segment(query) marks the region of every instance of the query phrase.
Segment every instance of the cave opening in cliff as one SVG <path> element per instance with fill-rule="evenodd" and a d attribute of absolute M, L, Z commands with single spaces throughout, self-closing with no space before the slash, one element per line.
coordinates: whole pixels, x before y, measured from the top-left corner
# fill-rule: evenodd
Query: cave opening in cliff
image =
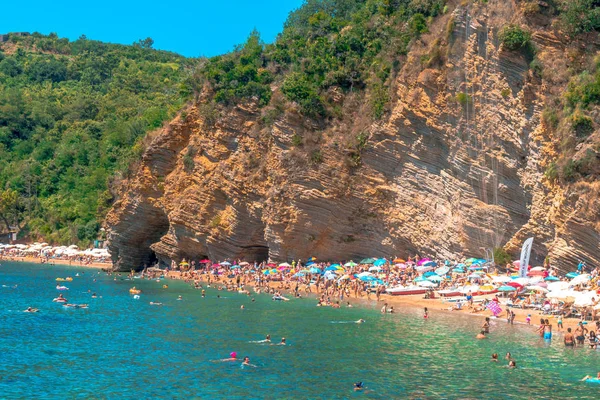
<path fill-rule="evenodd" d="M 252 261 L 260 262 L 264 261 L 268 261 L 269 255 L 269 247 L 261 245 L 253 245 L 249 246 L 243 246 L 243 258 Z"/>

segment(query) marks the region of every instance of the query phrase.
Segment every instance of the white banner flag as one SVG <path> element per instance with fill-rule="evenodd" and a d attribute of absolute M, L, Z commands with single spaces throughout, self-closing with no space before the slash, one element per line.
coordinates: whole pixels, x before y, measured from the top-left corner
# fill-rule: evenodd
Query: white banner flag
<path fill-rule="evenodd" d="M 526 239 L 523 244 L 521 253 L 520 258 L 520 262 L 519 277 L 525 277 L 527 276 L 530 254 L 533 241 L 533 237 Z"/>

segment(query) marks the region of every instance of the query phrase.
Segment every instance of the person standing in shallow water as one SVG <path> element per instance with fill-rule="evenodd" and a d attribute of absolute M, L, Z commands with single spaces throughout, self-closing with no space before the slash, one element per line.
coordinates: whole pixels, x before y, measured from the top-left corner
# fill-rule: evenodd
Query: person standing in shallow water
<path fill-rule="evenodd" d="M 486 334 L 489 333 L 490 323 L 490 318 L 488 317 L 486 317 L 484 323 L 483 323 L 481 328 Z"/>

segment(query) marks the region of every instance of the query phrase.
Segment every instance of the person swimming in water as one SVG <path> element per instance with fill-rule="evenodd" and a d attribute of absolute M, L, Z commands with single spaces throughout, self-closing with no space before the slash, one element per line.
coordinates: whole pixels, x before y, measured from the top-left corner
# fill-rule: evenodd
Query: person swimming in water
<path fill-rule="evenodd" d="M 424 318 L 427 319 L 428 317 L 428 309 L 426 306 L 424 309 Z"/>
<path fill-rule="evenodd" d="M 490 323 L 490 318 L 488 317 L 486 317 L 484 323 L 483 323 L 481 328 L 486 334 L 489 333 Z"/>
<path fill-rule="evenodd" d="M 482 330 L 476 337 L 476 339 L 485 339 L 487 338 L 485 334 L 485 331 Z"/>
<path fill-rule="evenodd" d="M 587 375 L 580 381 L 585 381 L 589 379 L 593 379 L 600 380 L 600 371 L 596 374 L 598 375 L 594 378 L 593 376 Z"/>
<path fill-rule="evenodd" d="M 158 302 L 152 302 L 152 300 L 149 304 L 151 305 L 162 306 L 163 304 L 164 303 Z"/>
<path fill-rule="evenodd" d="M 271 338 L 270 334 L 267 334 L 265 339 L 263 340 L 257 341 L 253 341 L 250 343 L 269 343 L 271 342 Z"/>
<path fill-rule="evenodd" d="M 257 366 L 253 364 L 250 363 L 250 360 L 248 356 L 245 356 L 241 365 L 243 367 L 247 367 L 245 366 L 252 367 L 256 368 Z"/>
<path fill-rule="evenodd" d="M 235 352 L 231 352 L 229 358 L 219 360 L 217 361 L 226 362 L 237 361 L 237 353 Z"/>
<path fill-rule="evenodd" d="M 357 382 L 355 383 L 354 384 L 354 391 L 360 391 L 364 389 L 364 387 L 363 382 Z"/>
<path fill-rule="evenodd" d="M 34 313 L 40 311 L 36 308 L 28 307 L 24 312 Z"/>
<path fill-rule="evenodd" d="M 280 343 L 276 344 L 277 345 L 286 345 L 286 339 L 284 338 L 282 338 Z"/>
<path fill-rule="evenodd" d="M 517 366 L 515 361 L 514 360 L 510 360 L 512 361 L 509 361 L 508 367 L 511 368 L 516 368 Z"/>
<path fill-rule="evenodd" d="M 180 294 L 177 299 L 179 301 L 183 300 L 182 299 L 182 297 Z"/>
<path fill-rule="evenodd" d="M 496 353 L 492 354 L 491 359 L 493 362 L 497 362 L 498 360 L 498 355 L 499 354 Z"/>

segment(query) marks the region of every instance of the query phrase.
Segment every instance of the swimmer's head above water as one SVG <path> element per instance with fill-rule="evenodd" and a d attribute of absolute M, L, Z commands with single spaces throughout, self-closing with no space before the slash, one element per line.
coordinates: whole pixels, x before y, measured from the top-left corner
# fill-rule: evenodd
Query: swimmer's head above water
<path fill-rule="evenodd" d="M 364 388 L 363 383 L 364 382 L 358 382 L 354 383 L 354 390 L 357 391 L 362 390 Z"/>

